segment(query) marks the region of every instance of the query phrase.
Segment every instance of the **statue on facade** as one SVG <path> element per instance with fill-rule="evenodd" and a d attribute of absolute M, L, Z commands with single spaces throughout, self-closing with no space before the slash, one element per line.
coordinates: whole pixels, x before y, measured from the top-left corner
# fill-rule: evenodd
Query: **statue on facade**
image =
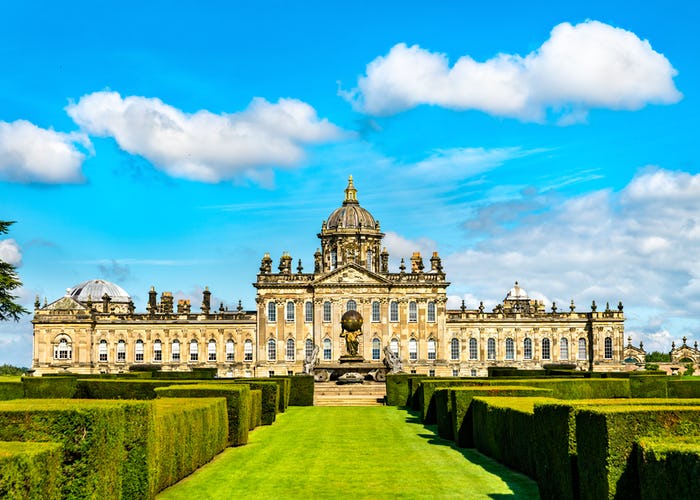
<path fill-rule="evenodd" d="M 358 337 L 362 335 L 361 328 L 363 323 L 363 319 L 360 313 L 354 310 L 351 310 L 344 313 L 341 319 L 341 329 L 340 337 L 345 339 L 347 356 L 350 357 L 358 357 L 359 345 Z"/>
<path fill-rule="evenodd" d="M 391 373 L 399 373 L 403 371 L 402 367 L 402 363 L 398 355 L 391 350 L 390 346 L 385 346 L 384 351 L 385 356 L 384 363 L 391 371 Z"/>
<path fill-rule="evenodd" d="M 317 345 L 314 345 L 311 354 L 307 355 L 304 361 L 304 365 L 303 372 L 306 374 L 312 374 L 315 367 L 318 362 L 318 358 L 319 348 Z"/>

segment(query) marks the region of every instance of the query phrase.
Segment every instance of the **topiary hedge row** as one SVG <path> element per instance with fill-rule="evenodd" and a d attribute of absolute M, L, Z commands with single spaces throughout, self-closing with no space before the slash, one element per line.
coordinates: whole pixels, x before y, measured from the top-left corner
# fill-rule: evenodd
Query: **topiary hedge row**
<path fill-rule="evenodd" d="M 411 406 L 409 379 L 412 376 L 408 374 L 390 374 L 392 373 L 386 375 L 386 405 L 402 407 Z"/>
<path fill-rule="evenodd" d="M 655 438 L 643 437 L 638 440 L 637 464 L 640 482 L 640 499 L 645 500 L 652 500 L 674 498 L 680 499 L 697 497 L 700 490 L 700 435 L 690 436 Z"/>
<path fill-rule="evenodd" d="M 262 415 L 262 390 L 250 390 L 251 401 L 249 418 L 250 416 L 249 430 L 252 430 L 262 425 L 261 415 Z"/>
<path fill-rule="evenodd" d="M 157 396 L 156 389 L 160 387 L 166 387 L 175 384 L 194 384 L 198 381 L 183 381 L 179 382 L 169 381 L 132 379 L 124 380 L 114 379 L 110 380 L 98 379 L 79 379 L 77 382 L 77 388 L 75 394 L 75 398 L 86 399 L 124 399 L 147 400 L 155 399 Z"/>
<path fill-rule="evenodd" d="M 313 406 L 314 398 L 314 379 L 313 375 L 308 374 L 299 374 L 290 377 L 290 386 L 289 405 L 294 406 Z"/>
<path fill-rule="evenodd" d="M 238 384 L 195 384 L 191 385 L 175 385 L 168 387 L 155 388 L 158 398 L 201 398 L 222 397 L 226 399 L 228 418 L 228 446 L 240 446 L 248 443 L 248 434 L 250 425 L 251 399 L 250 389 L 248 385 Z"/>
<path fill-rule="evenodd" d="M 0 380 L 0 400 L 5 400 L 20 399 L 24 397 L 24 387 L 20 377 L 2 377 Z"/>
<path fill-rule="evenodd" d="M 48 442 L 41 443 L 29 442 L 0 442 L 0 498 L 15 499 L 51 499 L 60 498 L 61 464 L 63 455 L 61 444 Z"/>
<path fill-rule="evenodd" d="M 577 467 L 579 475 L 579 490 L 581 500 L 622 497 L 639 498 L 641 494 L 639 473 L 637 469 L 637 460 L 633 453 L 635 445 L 634 438 L 640 436 L 661 437 L 696 434 L 700 436 L 700 406 L 687 407 L 679 406 L 611 406 L 605 407 L 580 409 L 576 415 Z"/>
<path fill-rule="evenodd" d="M 75 376 L 55 376 L 53 377 L 22 377 L 22 382 L 24 390 L 24 397 L 30 399 L 45 399 L 68 398 L 73 398 L 76 392 L 77 386 L 77 380 Z"/>

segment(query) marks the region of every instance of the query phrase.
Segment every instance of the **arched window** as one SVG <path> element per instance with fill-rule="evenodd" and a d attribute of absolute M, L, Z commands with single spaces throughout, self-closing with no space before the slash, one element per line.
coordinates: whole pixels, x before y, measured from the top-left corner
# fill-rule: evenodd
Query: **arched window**
<path fill-rule="evenodd" d="M 542 341 L 541 345 L 542 353 L 542 359 L 546 359 L 547 360 L 551 359 L 551 346 L 550 339 L 548 338 L 543 338 Z"/>
<path fill-rule="evenodd" d="M 459 339 L 455 338 L 452 338 L 450 342 L 450 359 L 453 360 L 459 360 L 460 356 L 460 352 Z"/>
<path fill-rule="evenodd" d="M 235 359 L 235 345 L 234 340 L 230 339 L 226 341 L 225 349 L 226 357 L 226 361 L 229 362 L 233 362 Z"/>
<path fill-rule="evenodd" d="M 330 339 L 326 337 L 323 341 L 323 359 L 326 360 L 331 360 L 332 358 L 332 343 Z"/>
<path fill-rule="evenodd" d="M 294 321 L 295 319 L 295 309 L 294 302 L 289 300 L 286 304 L 286 321 Z"/>
<path fill-rule="evenodd" d="M 305 342 L 305 358 L 309 359 L 313 356 L 314 344 L 312 340 L 308 338 Z"/>
<path fill-rule="evenodd" d="M 216 345 L 216 341 L 212 339 L 208 342 L 208 361 L 211 362 L 215 362 L 217 359 Z"/>
<path fill-rule="evenodd" d="M 142 340 L 138 339 L 135 344 L 135 361 L 138 362 L 143 362 L 144 360 L 144 344 Z"/>
<path fill-rule="evenodd" d="M 612 359 L 613 357 L 613 347 L 612 338 L 607 336 L 604 340 L 604 358 L 607 359 Z"/>
<path fill-rule="evenodd" d="M 428 360 L 435 360 L 436 358 L 436 341 L 432 338 L 428 340 L 427 352 L 428 354 Z"/>
<path fill-rule="evenodd" d="M 578 343 L 578 360 L 586 360 L 587 358 L 587 354 L 586 339 L 584 338 L 579 338 Z"/>
<path fill-rule="evenodd" d="M 436 320 L 436 310 L 435 303 L 433 302 L 428 302 L 427 307 L 427 321 L 430 322 L 435 322 Z"/>
<path fill-rule="evenodd" d="M 399 322 L 398 302 L 394 301 L 393 300 L 390 304 L 390 321 L 393 322 Z"/>
<path fill-rule="evenodd" d="M 331 270 L 332 270 L 336 269 L 337 265 L 337 251 L 338 250 L 334 249 L 330 251 L 330 260 Z"/>
<path fill-rule="evenodd" d="M 119 340 L 117 344 L 117 362 L 125 362 L 126 360 L 126 344 L 124 340 Z"/>
<path fill-rule="evenodd" d="M 390 342 L 390 349 L 394 354 L 398 356 L 399 354 L 399 343 L 397 339 L 393 338 Z"/>
<path fill-rule="evenodd" d="M 512 338 L 507 338 L 505 341 L 505 359 L 508 360 L 513 360 L 515 359 L 515 355 L 514 342 Z"/>
<path fill-rule="evenodd" d="M 370 250 L 368 250 L 366 256 L 366 268 L 371 271 L 375 270 L 374 269 L 373 264 L 373 252 Z"/>
<path fill-rule="evenodd" d="M 294 361 L 295 359 L 295 343 L 294 339 L 291 338 L 287 340 L 286 345 L 286 353 L 285 351 L 287 361 Z"/>
<path fill-rule="evenodd" d="M 249 362 L 253 361 L 253 345 L 251 340 L 249 339 L 248 339 L 244 341 L 244 361 Z"/>
<path fill-rule="evenodd" d="M 532 340 L 529 338 L 525 338 L 523 342 L 523 359 L 527 360 L 531 360 L 533 355 L 532 352 Z"/>
<path fill-rule="evenodd" d="M 189 354 L 190 352 L 190 358 L 189 356 L 190 361 L 198 361 L 198 343 L 195 339 L 190 342 Z"/>
<path fill-rule="evenodd" d="M 273 339 L 269 339 L 267 345 L 267 356 L 269 361 L 275 361 L 276 359 L 276 341 Z"/>
<path fill-rule="evenodd" d="M 355 300 L 351 300 L 353 299 L 349 300 L 348 301 L 346 307 L 346 311 L 355 311 L 357 310 L 357 306 Z"/>
<path fill-rule="evenodd" d="M 180 342 L 176 339 L 172 341 L 171 350 L 171 360 L 175 362 L 179 362 L 181 358 L 180 349 Z"/>
<path fill-rule="evenodd" d="M 155 340 L 153 344 L 153 361 L 157 362 L 161 362 L 162 360 L 162 344 L 160 340 Z"/>
<path fill-rule="evenodd" d="M 371 321 L 374 322 L 379 322 L 380 320 L 380 303 L 377 301 L 373 301 L 372 304 L 372 312 Z"/>
<path fill-rule="evenodd" d="M 108 346 L 107 341 L 103 339 L 104 340 L 100 340 L 98 349 L 99 359 L 100 362 L 107 362 L 108 360 Z"/>
<path fill-rule="evenodd" d="M 305 322 L 309 323 L 313 322 L 313 303 L 308 301 L 306 302 L 305 303 Z"/>
<path fill-rule="evenodd" d="M 496 342 L 494 338 L 489 338 L 487 342 L 487 359 L 490 360 L 495 360 L 496 358 Z"/>
<path fill-rule="evenodd" d="M 331 302 L 327 301 L 323 303 L 323 321 L 326 322 L 331 322 L 332 312 Z"/>
<path fill-rule="evenodd" d="M 276 322 L 276 302 L 272 301 L 268 303 L 268 322 Z"/>
<path fill-rule="evenodd" d="M 409 301 L 409 322 L 417 322 L 417 306 L 416 302 L 411 301 L 410 303 Z"/>
<path fill-rule="evenodd" d="M 478 358 L 478 348 L 477 339 L 475 338 L 470 338 L 469 343 L 469 359 L 472 360 L 477 360 Z"/>
<path fill-rule="evenodd" d="M 560 352 L 559 359 L 562 360 L 568 360 L 569 358 L 569 352 L 568 339 L 566 338 L 561 338 L 560 341 Z"/>
<path fill-rule="evenodd" d="M 411 338 L 409 341 L 409 360 L 410 360 L 414 361 L 418 359 L 418 344 L 416 340 L 417 339 Z"/>
<path fill-rule="evenodd" d="M 372 360 L 376 361 L 380 359 L 381 353 L 381 343 L 379 339 L 375 337 L 372 341 Z"/>

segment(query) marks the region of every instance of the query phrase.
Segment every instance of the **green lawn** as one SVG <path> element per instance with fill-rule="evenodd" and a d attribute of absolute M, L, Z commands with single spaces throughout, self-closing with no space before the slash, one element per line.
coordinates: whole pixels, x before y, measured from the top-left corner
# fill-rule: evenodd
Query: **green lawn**
<path fill-rule="evenodd" d="M 160 500 L 172 499 L 289 498 L 449 498 L 472 499 L 539 498 L 536 483 L 523 475 L 514 472 L 472 450 L 462 450 L 452 447 L 450 442 L 439 438 L 432 427 L 425 428 L 412 413 L 392 407 L 292 407 L 279 416 L 275 424 L 257 429 L 251 434 L 249 444 L 238 448 L 229 448 L 208 464 L 158 496 Z"/>

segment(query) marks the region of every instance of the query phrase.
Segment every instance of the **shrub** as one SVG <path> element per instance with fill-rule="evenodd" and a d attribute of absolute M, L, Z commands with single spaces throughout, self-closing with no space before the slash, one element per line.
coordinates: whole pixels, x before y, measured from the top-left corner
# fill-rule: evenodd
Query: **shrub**
<path fill-rule="evenodd" d="M 686 369 L 684 373 L 682 374 L 685 376 L 692 376 L 695 370 L 694 368 L 694 364 L 691 362 L 690 362 L 685 365 Z"/>
<path fill-rule="evenodd" d="M 636 371 L 634 376 L 630 376 L 629 380 L 630 392 L 630 397 L 635 398 L 667 398 L 667 383 L 668 377 L 664 374 L 663 376 L 651 375 L 638 375 Z M 639 372 L 640 374 L 645 372 Z"/>
<path fill-rule="evenodd" d="M 472 399 L 477 396 L 486 397 L 551 397 L 551 389 L 536 388 L 513 386 L 496 386 L 494 387 L 456 387 L 445 390 L 446 394 L 446 407 L 442 406 L 438 400 L 437 410 L 438 432 L 443 437 L 454 440 L 458 447 L 474 447 L 473 432 L 473 412 L 471 408 Z M 436 395 L 443 391 L 438 389 Z"/>
<path fill-rule="evenodd" d="M 148 491 L 148 469 L 145 465 L 145 444 L 148 434 L 142 430 L 148 424 L 151 409 L 149 403 L 63 400 L 42 399 L 0 402 L 0 441 L 52 441 L 61 443 L 64 451 L 62 470 L 63 481 L 60 487 L 61 498 L 81 498 L 88 497 L 111 498 L 144 498 L 143 493 Z"/>
<path fill-rule="evenodd" d="M 93 379 L 89 380 L 79 379 L 77 383 L 76 398 L 87 399 L 124 399 L 147 400 L 154 399 L 158 396 L 155 391 L 157 387 L 165 387 L 173 385 L 174 381 L 156 380 L 136 380 L 132 379 L 124 380 L 111 380 Z M 183 381 L 177 383 L 196 383 L 193 381 Z"/>
<path fill-rule="evenodd" d="M 535 479 L 534 449 L 539 444 L 534 441 L 534 404 L 548 399 L 525 397 L 521 398 L 509 397 L 474 397 L 471 404 L 473 411 L 473 434 L 475 447 L 481 452 L 508 466 Z"/>
<path fill-rule="evenodd" d="M 411 406 L 410 397 L 409 379 L 410 375 L 406 374 L 390 374 L 392 373 L 386 375 L 386 406 L 396 406 L 400 407 Z"/>
<path fill-rule="evenodd" d="M 20 377 L 4 377 L 0 379 L 0 400 L 5 400 L 20 399 L 24 397 L 24 387 Z"/>
<path fill-rule="evenodd" d="M 271 425 L 275 420 L 279 405 L 280 391 L 280 384 L 279 380 L 244 378 L 238 379 L 220 379 L 220 382 L 226 383 L 245 384 L 249 386 L 252 390 L 262 390 L 262 400 L 261 405 L 262 409 L 262 413 L 261 417 L 263 425 Z"/>
<path fill-rule="evenodd" d="M 217 372 L 217 368 L 194 368 L 190 371 L 156 371 L 150 372 L 152 378 L 156 379 L 185 380 L 211 380 L 215 378 Z"/>
<path fill-rule="evenodd" d="M 273 380 L 279 383 L 280 393 L 278 410 L 281 414 L 285 411 L 289 404 L 291 385 L 291 376 L 275 376 L 270 378 L 270 380 Z"/>
<path fill-rule="evenodd" d="M 22 382 L 24 389 L 24 397 L 30 399 L 43 399 L 72 398 L 76 392 L 77 380 L 73 375 L 68 377 L 64 376 L 60 377 L 55 377 L 22 377 Z"/>
<path fill-rule="evenodd" d="M 157 492 L 185 477 L 209 461 L 227 446 L 228 424 L 226 402 L 224 398 L 197 398 L 189 399 L 163 398 L 147 403 L 153 405 L 153 426 L 152 439 L 149 445 L 149 455 L 151 459 L 151 486 L 149 495 L 152 499 Z"/>
<path fill-rule="evenodd" d="M 667 393 L 669 398 L 700 398 L 700 379 L 695 378 L 691 379 L 681 378 L 669 378 L 667 381 Z"/>
<path fill-rule="evenodd" d="M 49 499 L 60 498 L 62 449 L 59 443 L 46 442 L 42 443 L 20 442 L 0 442 L 0 498 L 14 498 Z"/>
<path fill-rule="evenodd" d="M 222 397 L 226 399 L 228 418 L 228 446 L 239 446 L 247 443 L 250 424 L 250 416 L 251 398 L 249 386 L 241 384 L 197 384 L 193 385 L 177 385 L 154 389 L 159 398 L 201 398 Z"/>
<path fill-rule="evenodd" d="M 644 437 L 639 439 L 638 443 L 637 464 L 639 472 L 641 496 L 641 500 L 651 500 L 671 498 L 690 498 L 697 497 L 700 487 L 700 436 L 685 436 L 670 438 L 666 437 L 662 439 Z"/>
<path fill-rule="evenodd" d="M 299 374 L 291 377 L 290 380 L 290 386 L 289 405 L 294 406 L 313 406 L 314 398 L 314 379 L 313 375 Z"/>
<path fill-rule="evenodd" d="M 645 363 L 645 370 L 650 371 L 658 371 L 659 367 L 659 365 L 654 363 Z"/>
<path fill-rule="evenodd" d="M 262 425 L 261 417 L 262 413 L 262 390 L 250 390 L 251 399 L 250 410 L 250 418 L 249 429 L 252 430 Z"/>
<path fill-rule="evenodd" d="M 631 498 L 638 498 L 641 494 L 636 458 L 633 453 L 634 445 L 633 436 L 644 436 L 657 437 L 679 435 L 700 434 L 700 407 L 645 406 L 614 406 L 582 409 L 576 414 L 576 436 L 581 499 L 615 498 L 619 494 Z"/>
<path fill-rule="evenodd" d="M 422 419 L 425 424 L 432 424 L 436 423 L 436 404 L 433 395 L 437 387 L 444 388 L 458 386 L 468 387 L 473 386 L 478 386 L 489 385 L 489 381 L 482 379 L 436 378 L 423 378 L 418 382 L 419 386 L 417 393 Z"/>

